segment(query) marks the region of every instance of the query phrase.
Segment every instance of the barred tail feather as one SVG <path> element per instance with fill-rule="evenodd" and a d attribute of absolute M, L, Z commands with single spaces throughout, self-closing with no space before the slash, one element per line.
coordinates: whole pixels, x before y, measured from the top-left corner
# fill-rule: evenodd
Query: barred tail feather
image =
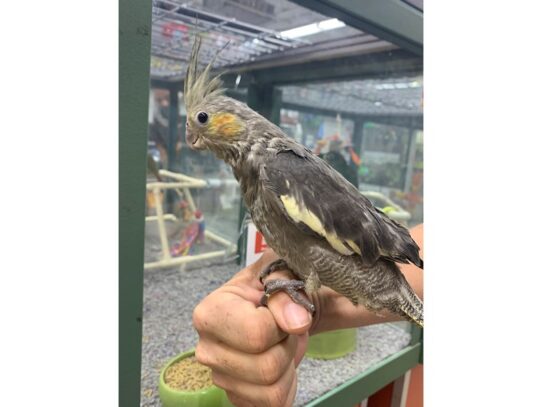
<path fill-rule="evenodd" d="M 404 317 L 420 326 L 423 329 L 424 316 L 423 318 L 423 303 L 418 297 L 410 288 L 411 287 L 406 287 L 408 291 L 404 296 L 404 299 L 399 306 L 400 312 Z"/>

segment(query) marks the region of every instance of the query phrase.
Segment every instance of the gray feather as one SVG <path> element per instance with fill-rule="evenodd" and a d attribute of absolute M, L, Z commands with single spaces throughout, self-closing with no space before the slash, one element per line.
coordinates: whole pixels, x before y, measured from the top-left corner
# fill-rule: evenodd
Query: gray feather
<path fill-rule="evenodd" d="M 374 207 L 360 192 L 331 167 L 305 147 L 285 135 L 280 128 L 273 124 L 241 102 L 221 95 L 220 82 L 217 78 L 209 79 L 210 63 L 201 75 L 197 75 L 197 56 L 202 39 L 196 38 L 185 82 L 185 100 L 190 114 L 194 114 L 196 107 L 205 111 L 211 118 L 214 113 L 230 113 L 243 123 L 243 131 L 227 137 L 207 132 L 205 125 L 191 127 L 199 142 L 199 148 L 209 149 L 231 166 L 240 186 L 246 204 L 258 229 L 262 232 L 269 246 L 286 261 L 297 277 L 307 282 L 306 286 L 316 288 L 322 283 L 348 298 L 354 304 L 362 304 L 374 311 L 387 309 L 423 326 L 423 305 L 394 262 L 411 262 L 421 267 L 423 263 L 419 256 L 419 248 L 405 228 Z M 318 233 L 301 219 L 293 220 L 281 200 L 282 195 L 294 196 L 296 202 L 319 220 Z M 334 237 L 335 248 L 328 239 L 331 232 Z M 347 254 L 337 251 L 344 244 Z M 359 247 L 359 255 L 348 249 Z"/>

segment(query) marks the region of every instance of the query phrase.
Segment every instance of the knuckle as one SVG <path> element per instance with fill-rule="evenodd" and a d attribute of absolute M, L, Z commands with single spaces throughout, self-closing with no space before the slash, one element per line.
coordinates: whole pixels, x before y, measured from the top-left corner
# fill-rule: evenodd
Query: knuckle
<path fill-rule="evenodd" d="M 261 353 L 268 349 L 268 332 L 266 326 L 256 319 L 247 319 L 245 322 L 244 332 L 246 333 L 247 348 L 250 353 Z"/>
<path fill-rule="evenodd" d="M 255 405 L 253 404 L 252 404 L 235 393 L 231 391 L 226 391 L 226 394 L 230 402 L 237 407 L 251 407 Z"/>
<path fill-rule="evenodd" d="M 206 366 L 210 366 L 211 364 L 211 357 L 208 351 L 202 341 L 199 341 L 195 349 L 195 356 L 197 361 L 201 364 Z"/>
<path fill-rule="evenodd" d="M 272 385 L 267 387 L 266 396 L 265 402 L 267 406 L 272 407 L 284 407 L 285 405 L 288 393 L 288 390 L 279 385 Z"/>
<path fill-rule="evenodd" d="M 192 320 L 194 328 L 198 331 L 198 333 L 203 331 L 205 328 L 205 321 L 207 313 L 206 308 L 206 307 L 203 302 L 199 304 L 195 307 L 195 308 L 192 315 Z"/>
<path fill-rule="evenodd" d="M 213 384 L 217 386 L 218 387 L 225 389 L 225 384 L 223 379 L 220 375 L 213 371 L 211 376 Z"/>
<path fill-rule="evenodd" d="M 263 384 L 269 385 L 275 383 L 280 377 L 281 373 L 281 369 L 283 362 L 281 358 L 274 353 L 270 353 L 270 354 L 263 357 L 260 366 L 260 376 Z"/>

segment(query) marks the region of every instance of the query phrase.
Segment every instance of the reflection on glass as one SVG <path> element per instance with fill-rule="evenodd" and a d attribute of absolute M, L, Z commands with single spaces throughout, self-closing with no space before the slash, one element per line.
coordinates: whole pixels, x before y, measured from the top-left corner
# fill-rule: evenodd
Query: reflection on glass
<path fill-rule="evenodd" d="M 179 110 L 170 109 L 171 97 L 169 90 L 152 89 L 149 118 L 149 140 L 148 144 L 149 166 L 156 169 L 149 168 L 147 188 L 147 210 L 145 260 L 147 269 L 177 266 L 201 267 L 203 261 L 221 262 L 235 255 L 238 232 L 240 196 L 238 186 L 230 168 L 221 160 L 216 159 L 210 152 L 194 151 L 187 146 L 184 139 L 184 124 L 187 119 L 181 92 L 177 93 Z M 171 114 L 177 114 L 177 131 L 172 133 L 169 124 Z"/>
<path fill-rule="evenodd" d="M 372 186 L 402 189 L 402 183 L 407 159 L 409 136 L 409 130 L 406 128 L 370 122 L 365 122 L 363 129 L 362 159 L 364 164 L 361 170 L 361 179 L 363 183 Z"/>
<path fill-rule="evenodd" d="M 354 127 L 354 122 L 349 119 L 342 119 L 340 113 L 335 117 L 325 116 L 312 113 L 299 112 L 294 110 L 282 109 L 280 126 L 284 131 L 287 134 L 309 148 L 316 154 L 325 160 L 355 186 L 358 187 L 358 178 L 357 167 L 359 164 L 359 156 L 355 153 L 352 142 Z"/>
<path fill-rule="evenodd" d="M 280 127 L 291 137 L 303 144 L 328 162 L 348 180 L 359 188 L 378 207 L 386 211 L 390 217 L 409 225 L 420 223 L 423 219 L 423 165 L 422 90 L 423 76 L 418 75 L 411 77 L 376 79 L 287 86 L 281 87 L 283 104 Z"/>

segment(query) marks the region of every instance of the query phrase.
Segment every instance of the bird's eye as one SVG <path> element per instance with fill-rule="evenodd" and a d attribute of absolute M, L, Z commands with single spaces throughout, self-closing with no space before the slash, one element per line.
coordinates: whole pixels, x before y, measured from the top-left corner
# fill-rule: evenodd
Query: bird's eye
<path fill-rule="evenodd" d="M 208 114 L 205 112 L 199 112 L 196 117 L 197 117 L 198 122 L 201 124 L 205 124 L 208 120 Z"/>

